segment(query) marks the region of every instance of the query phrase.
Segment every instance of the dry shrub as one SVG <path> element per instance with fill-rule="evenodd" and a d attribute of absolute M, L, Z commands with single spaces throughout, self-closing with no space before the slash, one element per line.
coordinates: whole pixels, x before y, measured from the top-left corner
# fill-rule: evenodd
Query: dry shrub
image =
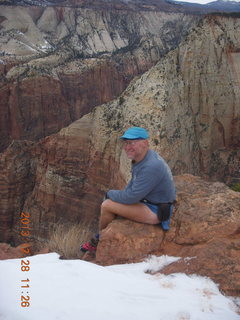
<path fill-rule="evenodd" d="M 44 245 L 44 246 L 48 248 L 50 252 L 56 252 L 60 254 L 61 258 L 66 259 L 77 259 L 81 258 L 82 254 L 80 250 L 80 245 L 90 239 L 93 235 L 93 229 L 88 225 L 84 225 L 80 224 L 69 225 L 63 224 L 56 224 L 53 226 L 53 230 L 49 239 Z"/>

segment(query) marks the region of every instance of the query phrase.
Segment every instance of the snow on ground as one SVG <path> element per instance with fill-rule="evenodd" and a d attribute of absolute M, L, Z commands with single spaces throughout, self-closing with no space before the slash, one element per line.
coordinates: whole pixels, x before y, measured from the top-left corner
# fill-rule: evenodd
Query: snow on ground
<path fill-rule="evenodd" d="M 240 320 L 232 301 L 220 293 L 217 286 L 210 279 L 196 275 L 190 276 L 180 273 L 166 276 L 162 274 L 151 275 L 144 272 L 148 270 L 158 270 L 163 266 L 177 260 L 178 258 L 165 256 L 157 257 L 153 256 L 144 262 L 134 264 L 116 265 L 104 267 L 80 260 L 60 260 L 58 254 L 50 253 L 26 258 L 0 261 L 0 320 L 73 320 L 77 319 L 92 320 L 218 320 Z M 24 306 L 30 301 L 30 307 L 21 307 L 21 297 Z"/>

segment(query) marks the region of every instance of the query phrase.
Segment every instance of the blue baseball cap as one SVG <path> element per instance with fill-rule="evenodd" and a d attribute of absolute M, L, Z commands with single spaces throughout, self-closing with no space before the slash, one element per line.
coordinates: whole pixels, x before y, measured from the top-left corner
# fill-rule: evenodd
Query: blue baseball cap
<path fill-rule="evenodd" d="M 146 129 L 139 127 L 132 127 L 128 129 L 124 132 L 124 134 L 119 138 L 122 139 L 134 140 L 137 139 L 148 139 L 149 137 L 148 131 Z"/>

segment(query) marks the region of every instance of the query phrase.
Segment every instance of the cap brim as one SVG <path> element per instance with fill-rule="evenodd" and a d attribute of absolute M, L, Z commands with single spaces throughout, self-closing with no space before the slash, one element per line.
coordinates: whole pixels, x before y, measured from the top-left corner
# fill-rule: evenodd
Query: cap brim
<path fill-rule="evenodd" d="M 126 139 L 131 140 L 138 139 L 140 138 L 137 138 L 134 136 L 128 134 L 125 134 L 119 138 L 122 139 Z"/>

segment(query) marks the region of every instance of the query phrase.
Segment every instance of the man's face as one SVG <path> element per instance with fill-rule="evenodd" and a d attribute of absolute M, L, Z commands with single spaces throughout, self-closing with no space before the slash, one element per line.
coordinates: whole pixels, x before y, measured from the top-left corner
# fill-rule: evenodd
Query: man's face
<path fill-rule="evenodd" d="M 126 153 L 128 158 L 137 162 L 142 160 L 144 157 L 148 149 L 148 141 L 146 140 L 124 140 L 123 143 L 123 147 Z"/>

